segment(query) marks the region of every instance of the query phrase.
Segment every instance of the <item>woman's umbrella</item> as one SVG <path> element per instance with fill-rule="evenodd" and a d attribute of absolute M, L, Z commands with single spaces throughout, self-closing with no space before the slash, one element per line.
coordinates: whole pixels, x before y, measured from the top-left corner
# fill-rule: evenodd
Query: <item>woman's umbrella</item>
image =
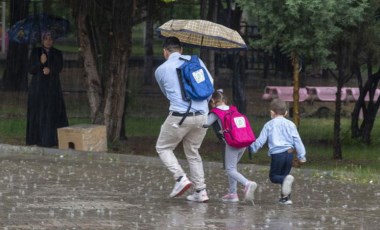
<path fill-rule="evenodd" d="M 61 17 L 56 16 L 48 14 L 43 13 L 29 16 L 19 21 L 12 26 L 8 32 L 10 40 L 15 42 L 24 44 L 29 43 L 39 42 L 41 39 L 41 33 L 49 31 L 53 39 L 56 39 L 60 37 L 64 36 L 68 33 L 70 28 L 69 24 L 70 24 L 68 20 Z"/>
<path fill-rule="evenodd" d="M 230 50 L 239 49 L 247 49 L 247 46 L 244 41 L 240 35 L 237 31 L 216 23 L 204 20 L 170 20 L 162 25 L 157 29 L 159 36 L 164 37 L 176 36 L 182 43 L 192 46 L 197 46 L 214 49 L 226 49 Z"/>

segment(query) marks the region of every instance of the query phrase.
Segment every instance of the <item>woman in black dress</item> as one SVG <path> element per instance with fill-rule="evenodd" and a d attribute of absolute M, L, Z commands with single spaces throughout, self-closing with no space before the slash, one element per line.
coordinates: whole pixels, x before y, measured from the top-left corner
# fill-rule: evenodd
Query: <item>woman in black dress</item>
<path fill-rule="evenodd" d="M 36 47 L 32 50 L 29 63 L 29 71 L 33 76 L 28 91 L 27 119 L 26 140 L 26 145 L 34 145 L 48 147 L 58 146 L 57 128 L 68 126 L 68 122 L 62 91 L 59 75 L 63 67 L 63 58 L 62 53 L 60 50 L 53 48 L 53 38 L 50 32 L 42 33 L 42 47 Z"/>

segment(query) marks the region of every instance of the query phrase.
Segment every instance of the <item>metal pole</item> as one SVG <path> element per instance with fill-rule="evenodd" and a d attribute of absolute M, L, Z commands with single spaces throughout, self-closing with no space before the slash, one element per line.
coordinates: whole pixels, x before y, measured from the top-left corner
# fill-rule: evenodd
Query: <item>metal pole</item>
<path fill-rule="evenodd" d="M 293 95 L 293 119 L 298 129 L 300 123 L 299 104 L 299 68 L 300 70 L 299 59 L 298 55 L 295 51 L 293 54 L 293 58 L 292 62 L 293 66 L 293 90 L 294 88 Z"/>

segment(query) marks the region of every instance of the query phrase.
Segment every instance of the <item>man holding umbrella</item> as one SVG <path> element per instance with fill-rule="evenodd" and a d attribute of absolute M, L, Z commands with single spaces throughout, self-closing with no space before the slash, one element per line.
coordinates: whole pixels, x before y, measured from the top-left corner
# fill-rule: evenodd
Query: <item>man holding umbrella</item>
<path fill-rule="evenodd" d="M 186 55 L 182 55 L 182 45 L 180 41 L 177 37 L 168 37 L 164 40 L 163 47 L 163 54 L 166 60 L 163 64 L 159 66 L 155 72 L 155 77 L 161 90 L 170 102 L 169 111 L 169 115 L 161 127 L 160 133 L 156 145 L 156 150 L 161 160 L 173 175 L 176 183 L 169 197 L 176 197 L 182 195 L 194 182 L 195 192 L 191 195 L 187 196 L 187 200 L 198 202 L 206 202 L 210 199 L 207 195 L 202 158 L 199 153 L 199 149 L 208 129 L 201 128 L 207 122 L 208 106 L 208 100 L 198 101 L 192 101 L 190 110 L 188 111 L 189 102 L 185 101 L 182 97 L 180 83 L 177 74 L 177 68 L 181 66 L 184 62 L 180 57 L 189 60 L 190 56 Z M 190 169 L 190 180 L 179 163 L 173 151 L 182 140 L 184 150 Z M 214 81 L 201 59 L 200 64 L 206 69 L 211 82 Z M 177 125 L 185 115 L 186 118 L 181 125 Z"/>

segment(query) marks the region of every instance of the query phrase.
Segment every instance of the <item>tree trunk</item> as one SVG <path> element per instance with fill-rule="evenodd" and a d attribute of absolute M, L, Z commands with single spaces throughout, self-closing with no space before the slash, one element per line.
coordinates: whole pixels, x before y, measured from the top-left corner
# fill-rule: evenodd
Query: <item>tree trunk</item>
<path fill-rule="evenodd" d="M 84 63 L 85 74 L 86 80 L 86 89 L 90 107 L 90 114 L 91 122 L 97 124 L 104 124 L 104 119 L 102 105 L 103 92 L 102 87 L 102 83 L 101 78 L 97 69 L 96 61 L 94 57 L 96 56 L 92 47 L 91 42 L 91 34 L 88 27 L 88 15 L 86 9 L 88 8 L 87 1 L 80 1 L 84 4 L 80 7 L 76 16 L 77 20 L 77 27 L 80 47 L 81 53 Z"/>
<path fill-rule="evenodd" d="M 246 54 L 245 50 L 240 52 L 234 52 L 234 57 L 233 74 L 232 78 L 233 84 L 232 93 L 233 97 L 233 101 L 237 107 L 240 112 L 246 114 L 246 95 L 245 91 L 246 73 Z M 240 31 L 240 23 L 242 12 L 241 7 L 237 7 L 231 11 L 231 18 L 230 27 L 236 31 Z"/>
<path fill-rule="evenodd" d="M 350 50 L 350 46 L 342 40 L 337 47 L 337 70 L 338 72 L 337 77 L 331 70 L 331 73 L 337 81 L 337 88 L 335 104 L 334 128 L 333 145 L 333 159 L 339 160 L 343 159 L 341 145 L 341 103 L 342 103 L 341 99 L 341 95 L 342 95 L 341 91 L 345 83 L 353 76 L 347 73 L 349 69 L 350 63 L 349 56 Z"/>
<path fill-rule="evenodd" d="M 120 134 L 119 139 L 122 140 L 126 140 L 128 139 L 126 129 L 126 118 L 128 105 L 130 93 L 129 95 L 128 91 L 129 90 L 127 90 L 125 94 L 124 109 L 122 117 L 122 120 Z M 128 77 L 126 84 L 126 88 L 128 89 L 129 87 L 129 81 L 130 79 Z"/>
<path fill-rule="evenodd" d="M 145 26 L 145 46 L 144 67 L 144 73 L 145 85 L 152 85 L 153 81 L 153 30 L 154 30 L 153 26 L 154 20 L 153 22 L 154 1 L 148 0 L 146 0 L 147 8 L 147 15 L 148 15 Z"/>
<path fill-rule="evenodd" d="M 245 65 L 245 52 L 236 52 L 234 62 L 234 68 L 233 83 L 232 85 L 233 89 L 233 99 L 234 103 L 240 112 L 244 114 L 246 113 L 246 103 L 245 84 L 246 80 Z"/>
<path fill-rule="evenodd" d="M 354 70 L 357 77 L 358 83 L 358 87 L 360 92 L 358 100 L 356 101 L 354 109 L 352 113 L 351 128 L 351 134 L 352 138 L 356 138 L 360 139 L 363 143 L 370 144 L 371 142 L 371 134 L 375 121 L 377 113 L 379 109 L 380 101 L 378 97 L 376 102 L 374 97 L 380 78 L 380 69 L 374 74 L 372 74 L 372 56 L 368 54 L 367 63 L 367 70 L 368 76 L 367 80 L 363 86 L 360 69 L 357 65 Z M 359 119 L 360 111 L 362 111 L 363 119 L 360 125 L 358 124 L 360 123 Z M 370 100 L 366 104 L 365 99 L 366 95 L 368 95 Z"/>
<path fill-rule="evenodd" d="M 211 1 L 205 0 L 199 0 L 200 14 L 200 18 L 202 19 L 206 19 L 207 15 L 206 13 L 208 12 L 206 12 L 207 6 L 207 2 L 213 1 L 215 0 L 209 0 Z"/>
<path fill-rule="evenodd" d="M 300 70 L 299 62 L 299 58 L 297 54 L 297 53 L 294 52 L 292 55 L 293 55 L 292 59 L 293 67 L 293 120 L 297 127 L 299 127 L 300 122 L 299 107 L 299 68 Z"/>
<path fill-rule="evenodd" d="M 359 125 L 359 121 L 360 111 L 362 111 L 365 109 L 365 105 L 363 93 L 363 81 L 361 73 L 360 65 L 356 62 L 353 67 L 353 72 L 357 79 L 359 92 L 359 97 L 355 104 L 354 108 L 351 114 L 351 138 L 358 138 L 360 135 Z"/>
<path fill-rule="evenodd" d="M 377 86 L 380 78 L 380 69 L 377 73 L 370 76 L 369 77 L 367 81 L 368 83 L 368 89 L 367 93 L 369 94 L 369 102 L 367 103 L 367 107 L 366 112 L 363 117 L 363 123 L 361 129 L 361 138 L 362 142 L 368 145 L 371 144 L 371 134 L 375 121 L 378 109 L 379 109 L 380 103 L 380 98 L 377 98 L 377 101 L 375 101 L 375 91 L 377 90 Z"/>
<path fill-rule="evenodd" d="M 119 138 L 121 129 L 123 113 L 124 111 L 126 87 L 128 64 L 128 59 L 130 55 L 130 49 L 132 30 L 132 21 L 134 9 L 134 3 L 122 0 L 116 0 L 114 3 L 112 13 L 112 33 L 110 39 L 111 48 L 110 49 L 111 54 L 109 64 L 109 77 L 107 80 L 107 84 L 105 98 L 105 106 L 104 113 L 105 123 L 107 127 L 107 132 L 110 142 L 116 141 Z"/>
<path fill-rule="evenodd" d="M 3 86 L 4 90 L 11 91 L 24 91 L 27 89 L 28 79 L 28 44 L 21 44 L 14 42 L 10 40 L 7 53 L 6 64 L 3 77 Z M 10 24 L 13 25 L 18 21 L 24 18 L 28 15 L 29 1 L 19 0 L 10 1 Z"/>
<path fill-rule="evenodd" d="M 334 127 L 333 146 L 333 159 L 337 159 L 338 160 L 342 159 L 341 139 L 341 123 L 340 125 L 341 119 L 341 90 L 343 86 L 344 85 L 338 82 L 337 89 L 335 105 Z"/>
<path fill-rule="evenodd" d="M 366 121 L 363 126 L 362 129 L 361 139 L 364 144 L 370 145 L 371 143 L 371 134 L 375 121 L 375 116 L 373 116 L 375 110 L 375 106 L 373 105 L 369 105 L 367 116 L 365 119 L 366 119 Z"/>
<path fill-rule="evenodd" d="M 366 104 L 364 100 L 365 96 L 364 89 L 361 87 L 359 87 L 360 93 L 360 95 L 358 99 L 355 103 L 351 118 L 351 137 L 354 138 L 358 138 L 361 136 L 362 130 L 359 126 L 359 119 L 360 113 L 361 111 L 363 115 L 367 113 L 367 111 Z M 362 124 L 364 122 L 363 120 Z"/>
<path fill-rule="evenodd" d="M 208 8 L 207 15 L 204 14 L 206 14 L 205 9 L 206 9 L 205 4 L 206 6 L 207 1 L 200 1 L 200 4 L 203 8 L 200 13 L 201 14 L 201 18 L 204 19 L 215 22 L 217 21 L 218 11 L 217 13 L 218 6 L 218 2 L 215 0 L 209 0 L 207 10 Z M 214 78 L 216 77 L 215 72 L 216 72 L 215 57 L 215 51 L 210 49 L 201 49 L 201 53 L 200 55 L 212 77 Z"/>

